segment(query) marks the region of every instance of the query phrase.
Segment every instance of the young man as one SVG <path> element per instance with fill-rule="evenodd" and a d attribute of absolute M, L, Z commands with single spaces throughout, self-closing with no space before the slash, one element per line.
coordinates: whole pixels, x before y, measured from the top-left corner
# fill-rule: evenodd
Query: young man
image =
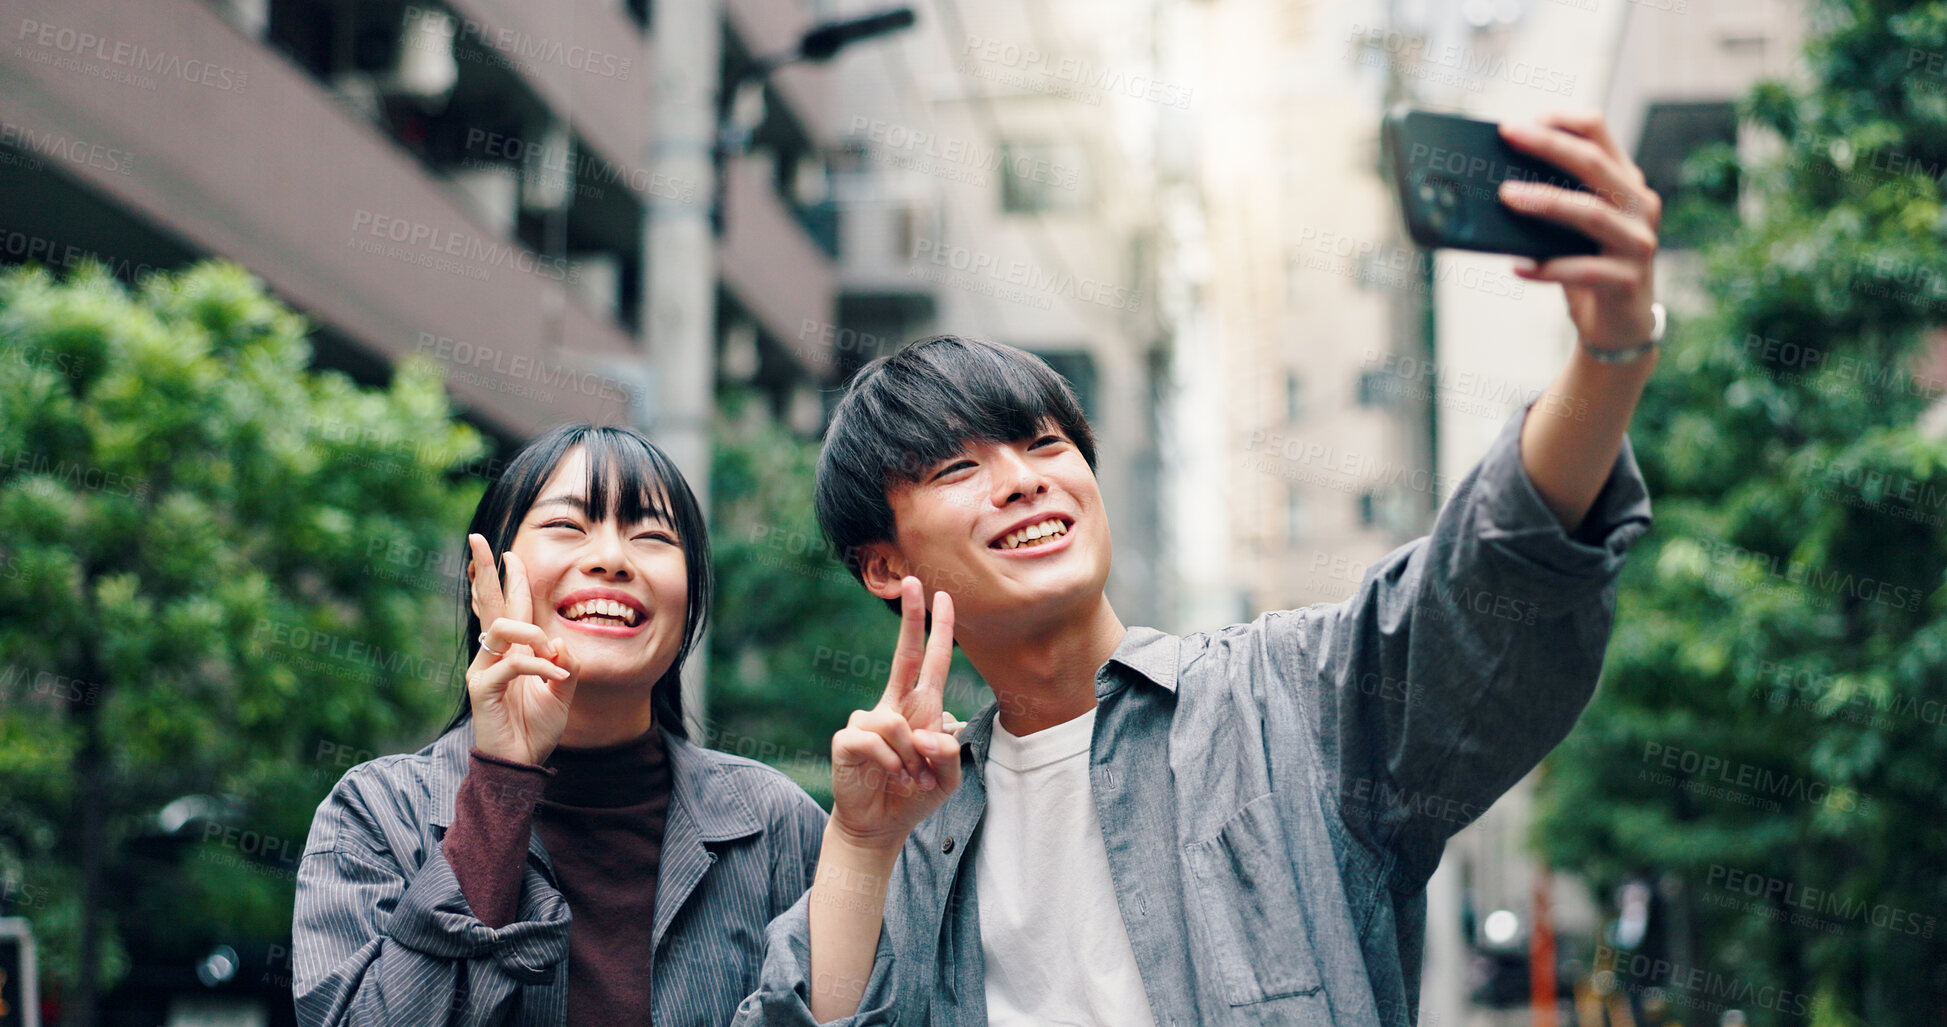
<path fill-rule="evenodd" d="M 1601 242 L 1601 254 L 1517 268 L 1522 277 L 1562 284 L 1581 345 L 1550 389 L 1515 415 L 1440 512 L 1432 532 L 1379 560 L 1348 601 L 1264 614 L 1251 623 L 1182 637 L 1122 625 L 1104 596 L 1111 550 L 1088 426 L 1059 377 L 1022 351 L 948 337 L 928 340 L 863 368 L 835 413 L 818 473 L 820 520 L 868 590 L 904 608 L 887 694 L 834 737 L 834 805 L 812 891 L 772 925 L 763 983 L 741 1006 L 738 1023 L 1198 1025 L 1414 1023 L 1428 882 L 1448 837 L 1479 815 L 1565 736 L 1594 690 L 1613 619 L 1615 580 L 1629 547 L 1650 525 L 1649 498 L 1623 433 L 1655 360 L 1662 311 L 1650 299 L 1659 201 L 1595 115 L 1555 115 L 1503 135 L 1597 188 L 1594 194 L 1503 189 L 1512 208 L 1576 226 Z M 955 640 L 998 698 L 954 737 L 940 721 L 940 692 Z M 933 595 L 924 652 L 922 588 Z"/>

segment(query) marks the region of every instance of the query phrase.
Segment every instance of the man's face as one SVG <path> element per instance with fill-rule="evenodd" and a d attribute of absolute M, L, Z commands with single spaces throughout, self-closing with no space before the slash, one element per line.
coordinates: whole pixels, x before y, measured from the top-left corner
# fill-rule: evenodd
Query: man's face
<path fill-rule="evenodd" d="M 918 482 L 896 485 L 887 492 L 897 533 L 892 544 L 878 543 L 885 562 L 868 561 L 867 585 L 880 597 L 898 597 L 900 578 L 909 573 L 920 578 L 928 593 L 939 589 L 953 595 L 957 620 L 969 625 L 1058 616 L 1068 608 L 1086 610 L 1099 601 L 1108 576 L 1113 546 L 1095 475 L 1073 442 L 1049 421 L 1035 435 L 1005 443 L 969 441 L 958 454 L 923 470 Z"/>

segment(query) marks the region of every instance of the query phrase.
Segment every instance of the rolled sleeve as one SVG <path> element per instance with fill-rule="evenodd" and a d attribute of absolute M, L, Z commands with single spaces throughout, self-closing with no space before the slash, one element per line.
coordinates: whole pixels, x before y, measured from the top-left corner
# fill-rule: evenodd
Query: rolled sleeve
<path fill-rule="evenodd" d="M 1511 585 L 1545 598 L 1561 599 L 1604 588 L 1614 583 L 1634 542 L 1647 531 L 1652 521 L 1649 493 L 1627 436 L 1594 503 L 1574 533 L 1568 532 L 1537 491 L 1520 456 L 1519 436 L 1532 404 L 1508 420 L 1477 468 L 1473 535 L 1480 540 L 1490 557 L 1488 570 Z M 1454 546 L 1455 555 L 1465 554 L 1465 546 Z"/>
<path fill-rule="evenodd" d="M 1344 602 L 1267 615 L 1267 633 L 1317 681 L 1309 723 L 1318 741 L 1344 823 L 1365 844 L 1386 855 L 1395 887 L 1419 888 L 1437 866 L 1446 839 L 1479 816 L 1566 735 L 1594 692 L 1614 615 L 1615 585 L 1629 548 L 1652 522 L 1647 489 L 1626 438 L 1593 507 L 1572 536 L 1540 498 L 1521 461 L 1518 436 L 1533 401 L 1512 417 L 1441 510 L 1429 535 L 1400 547 L 1369 568 L 1355 594 Z"/>
<path fill-rule="evenodd" d="M 742 1001 L 732 1027 L 811 1027 L 818 1024 L 809 1008 L 809 890 L 768 926 L 766 951 L 758 989 Z M 823 1023 L 840 1027 L 879 1027 L 897 1023 L 895 963 L 887 931 L 882 928 L 870 975 L 866 981 L 858 1013 Z"/>
<path fill-rule="evenodd" d="M 434 848 L 404 891 L 386 931 L 395 942 L 426 955 L 449 960 L 492 960 L 508 975 L 523 984 L 547 983 L 568 951 L 566 928 L 570 922 L 567 907 L 557 894 L 546 896 L 538 907 L 521 911 L 534 919 L 518 920 L 495 929 L 475 917 L 443 851 Z"/>

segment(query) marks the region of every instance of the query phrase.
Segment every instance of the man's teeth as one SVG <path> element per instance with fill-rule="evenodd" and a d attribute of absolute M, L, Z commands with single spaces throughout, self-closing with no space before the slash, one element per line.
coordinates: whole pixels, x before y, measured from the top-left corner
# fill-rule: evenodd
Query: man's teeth
<path fill-rule="evenodd" d="M 1016 531 L 1003 538 L 999 547 L 1005 549 L 1013 549 L 1027 546 L 1043 544 L 1043 540 L 1049 540 L 1066 535 L 1067 527 L 1060 519 L 1051 519 Z"/>
<path fill-rule="evenodd" d="M 592 599 L 575 603 L 563 609 L 562 614 L 565 619 L 595 623 L 606 623 L 613 622 L 613 626 L 632 626 L 637 622 L 638 614 L 633 608 L 618 601 L 606 599 Z"/>

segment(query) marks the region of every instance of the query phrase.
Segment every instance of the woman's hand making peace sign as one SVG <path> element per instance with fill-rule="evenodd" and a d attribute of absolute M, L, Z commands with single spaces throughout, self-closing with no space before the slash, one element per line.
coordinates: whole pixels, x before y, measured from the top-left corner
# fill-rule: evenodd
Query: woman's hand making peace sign
<path fill-rule="evenodd" d="M 476 614 L 485 627 L 480 648 L 465 674 L 475 733 L 475 747 L 485 754 L 521 763 L 541 764 L 562 738 L 577 684 L 578 665 L 559 637 L 550 639 L 533 622 L 533 603 L 526 571 L 518 556 L 510 551 L 505 554 L 507 586 L 504 598 L 491 549 L 483 535 L 469 534 L 472 559 L 469 568 Z"/>

